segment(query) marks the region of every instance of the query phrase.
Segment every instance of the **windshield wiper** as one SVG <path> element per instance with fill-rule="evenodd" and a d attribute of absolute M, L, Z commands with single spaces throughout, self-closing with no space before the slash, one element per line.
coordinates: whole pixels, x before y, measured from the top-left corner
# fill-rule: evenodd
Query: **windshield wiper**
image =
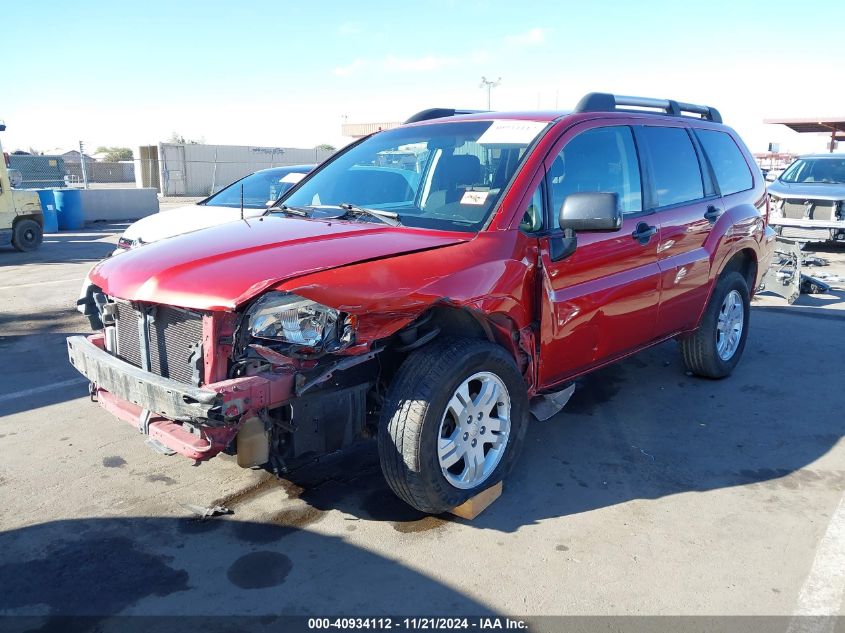
<path fill-rule="evenodd" d="M 270 207 L 266 212 L 278 212 L 303 217 L 309 217 L 312 211 L 313 210 L 303 207 L 294 207 L 283 204 L 278 206 Z"/>
<path fill-rule="evenodd" d="M 357 206 L 350 203 L 342 203 L 337 206 L 347 212 L 347 214 L 358 215 L 366 215 L 377 219 L 391 226 L 402 226 L 398 214 L 388 211 L 371 209 Z"/>

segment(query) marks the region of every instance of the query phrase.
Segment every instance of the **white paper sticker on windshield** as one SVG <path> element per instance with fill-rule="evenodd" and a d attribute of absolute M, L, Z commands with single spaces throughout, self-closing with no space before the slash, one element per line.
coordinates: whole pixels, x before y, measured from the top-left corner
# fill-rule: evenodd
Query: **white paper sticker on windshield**
<path fill-rule="evenodd" d="M 468 191 L 463 194 L 459 204 L 466 205 L 483 205 L 485 202 L 489 192 L 483 191 Z"/>
<path fill-rule="evenodd" d="M 293 172 L 287 174 L 280 179 L 280 182 L 293 184 L 297 183 L 303 179 L 306 174 Z"/>
<path fill-rule="evenodd" d="M 545 128 L 547 124 L 543 122 L 519 120 L 495 120 L 491 125 L 481 136 L 476 143 L 481 144 L 506 144 L 527 145 Z"/>

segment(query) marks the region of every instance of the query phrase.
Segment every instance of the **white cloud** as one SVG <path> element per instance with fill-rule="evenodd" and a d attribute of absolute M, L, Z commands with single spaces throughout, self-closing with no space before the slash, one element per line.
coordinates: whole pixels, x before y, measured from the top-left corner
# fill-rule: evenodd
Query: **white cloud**
<path fill-rule="evenodd" d="M 541 44 L 545 41 L 546 31 L 542 28 L 536 27 L 524 32 L 504 37 L 505 44 L 509 46 L 533 46 Z"/>
<path fill-rule="evenodd" d="M 332 72 L 335 76 L 342 77 L 349 77 L 362 69 L 367 64 L 361 59 L 359 58 L 344 66 L 335 67 Z"/>
<path fill-rule="evenodd" d="M 383 65 L 385 69 L 395 71 L 433 71 L 444 67 L 453 65 L 457 62 L 456 58 L 430 55 L 414 58 L 404 58 L 390 55 L 383 59 Z"/>
<path fill-rule="evenodd" d="M 347 22 L 340 25 L 337 30 L 338 34 L 344 36 L 348 36 L 357 35 L 361 33 L 362 29 L 360 24 L 356 22 Z"/>

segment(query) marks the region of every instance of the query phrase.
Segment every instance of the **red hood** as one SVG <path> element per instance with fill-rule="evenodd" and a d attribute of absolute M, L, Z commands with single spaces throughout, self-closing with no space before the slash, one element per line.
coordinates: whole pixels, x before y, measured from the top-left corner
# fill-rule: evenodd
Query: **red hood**
<path fill-rule="evenodd" d="M 139 247 L 103 261 L 92 270 L 90 277 L 108 295 L 127 300 L 151 302 L 205 310 L 232 309 L 266 289 L 286 280 L 305 274 L 372 259 L 445 246 L 466 241 L 470 236 L 466 234 L 362 223 L 309 220 L 269 216 L 259 219 L 229 223 Z"/>

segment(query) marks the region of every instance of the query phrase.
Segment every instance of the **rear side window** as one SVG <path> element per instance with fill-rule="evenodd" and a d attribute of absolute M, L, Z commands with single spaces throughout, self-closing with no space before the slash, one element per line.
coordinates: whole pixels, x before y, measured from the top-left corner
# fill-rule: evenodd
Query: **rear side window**
<path fill-rule="evenodd" d="M 699 139 L 709 159 L 713 169 L 722 195 L 726 195 L 750 189 L 753 185 L 753 177 L 741 152 L 732 138 L 726 133 L 713 130 L 696 130 Z"/>
<path fill-rule="evenodd" d="M 700 199 L 704 197 L 702 177 L 698 158 L 690 137 L 684 128 L 662 127 L 643 127 L 643 135 L 650 158 L 653 179 L 657 197 L 657 206 L 662 207 Z"/>
<path fill-rule="evenodd" d="M 622 125 L 600 128 L 595 128 L 582 133 L 570 140 L 553 162 L 548 174 L 554 213 L 558 214 L 564 200 L 569 194 L 579 192 L 605 192 L 618 194 L 620 206 L 623 213 L 636 213 L 642 210 L 641 180 L 637 154 L 631 129 Z"/>

